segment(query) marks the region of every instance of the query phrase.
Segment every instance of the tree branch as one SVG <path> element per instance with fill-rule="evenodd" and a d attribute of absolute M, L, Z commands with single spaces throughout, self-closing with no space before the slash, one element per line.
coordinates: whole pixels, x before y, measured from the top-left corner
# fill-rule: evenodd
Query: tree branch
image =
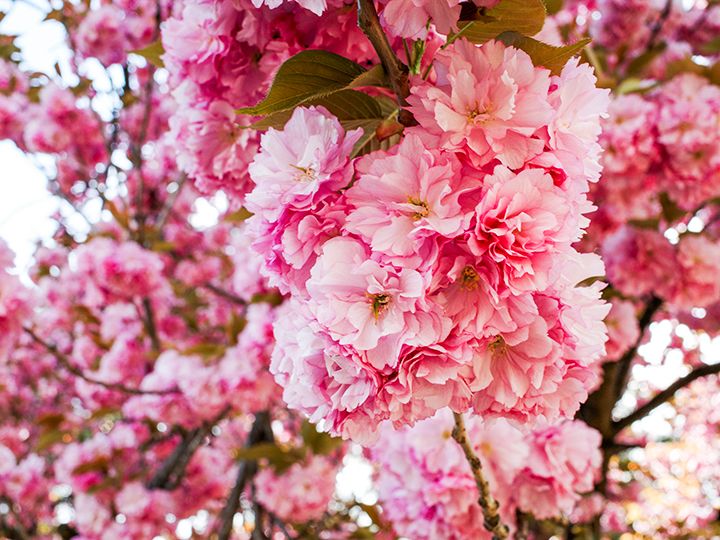
<path fill-rule="evenodd" d="M 401 106 L 407 106 L 406 98 L 410 95 L 409 78 L 409 68 L 397 56 L 391 46 L 381 26 L 373 0 L 357 0 L 358 10 L 358 24 L 373 46 L 389 78 L 393 90 Z"/>
<path fill-rule="evenodd" d="M 632 363 L 637 353 L 638 348 L 644 338 L 645 332 L 651 323 L 654 316 L 662 305 L 662 300 L 656 296 L 652 296 L 645 306 L 645 308 L 638 321 L 640 332 L 638 339 L 635 343 L 617 362 L 617 370 L 614 385 L 614 396 L 616 401 L 621 397 L 624 392 Z"/>
<path fill-rule="evenodd" d="M 87 375 L 79 368 L 72 363 L 70 359 L 59 350 L 56 345 L 46 342 L 31 329 L 26 327 L 24 330 L 35 342 L 42 346 L 55 357 L 62 367 L 72 374 L 89 383 L 97 385 L 109 389 L 135 395 L 161 395 L 177 393 L 180 391 L 176 388 L 164 390 L 144 390 L 137 388 L 127 386 L 121 383 L 110 383 L 99 380 Z"/>
<path fill-rule="evenodd" d="M 244 299 L 237 295 L 218 286 L 208 282 L 204 286 L 204 287 L 218 296 L 238 305 L 246 307 L 247 303 Z"/>
<path fill-rule="evenodd" d="M 189 462 L 197 449 L 201 446 L 215 424 L 221 420 L 230 410 L 229 405 L 211 421 L 203 423 L 203 425 L 187 433 L 151 479 L 147 483 L 147 489 L 159 489 L 172 490 L 179 486 Z"/>
<path fill-rule="evenodd" d="M 482 509 L 484 518 L 484 527 L 493 534 L 493 540 L 502 540 L 508 538 L 509 532 L 507 526 L 501 522 L 499 514 L 499 505 L 490 492 L 489 485 L 482 472 L 482 465 L 480 460 L 474 452 L 468 438 L 462 415 L 458 413 L 454 413 L 455 424 L 452 435 L 456 442 L 460 445 L 471 468 L 479 493 L 479 498 L 478 502 Z"/>
<path fill-rule="evenodd" d="M 218 540 L 229 540 L 232 531 L 233 519 L 240 506 L 240 498 L 245 487 L 252 479 L 257 471 L 257 461 L 240 461 L 236 481 L 218 518 Z M 268 412 L 264 411 L 256 414 L 254 422 L 246 442 L 246 448 L 262 442 L 272 442 L 274 438 L 270 421 L 270 416 Z"/>
<path fill-rule="evenodd" d="M 161 350 L 161 345 L 157 331 L 153 309 L 149 297 L 142 298 L 143 313 L 144 311 L 143 320 L 146 331 L 150 338 L 153 350 L 158 354 Z"/>
<path fill-rule="evenodd" d="M 678 390 L 688 385 L 697 379 L 708 375 L 720 373 L 720 363 L 707 365 L 696 368 L 687 375 L 677 380 L 667 388 L 656 395 L 649 401 L 627 416 L 613 423 L 613 432 L 617 433 L 634 422 L 644 417 L 657 407 L 671 399 Z"/>

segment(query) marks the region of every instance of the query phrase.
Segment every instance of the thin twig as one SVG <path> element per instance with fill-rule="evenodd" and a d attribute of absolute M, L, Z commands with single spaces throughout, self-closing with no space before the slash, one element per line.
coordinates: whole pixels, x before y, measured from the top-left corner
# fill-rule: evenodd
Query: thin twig
<path fill-rule="evenodd" d="M 678 390 L 688 385 L 697 379 L 708 375 L 720 373 L 720 363 L 707 365 L 696 368 L 687 375 L 677 380 L 667 388 L 656 395 L 650 400 L 625 417 L 613 423 L 613 432 L 617 433 L 634 422 L 643 418 L 653 410 L 662 404 L 670 400 Z"/>
<path fill-rule="evenodd" d="M 30 328 L 24 328 L 24 331 L 37 343 L 44 347 L 50 353 L 54 356 L 61 366 L 74 375 L 89 383 L 97 385 L 109 389 L 135 395 L 163 395 L 177 393 L 180 391 L 176 388 L 172 388 L 164 390 L 144 390 L 137 388 L 127 386 L 121 383 L 112 383 L 99 380 L 87 375 L 79 368 L 72 363 L 70 359 L 59 350 L 56 345 L 47 342 L 39 336 Z"/>
<path fill-rule="evenodd" d="M 461 447 L 470 466 L 479 492 L 479 497 L 478 502 L 482 509 L 484 518 L 484 526 L 493 536 L 493 540 L 502 540 L 508 538 L 509 532 L 507 526 L 501 521 L 499 513 L 499 505 L 490 492 L 489 485 L 483 474 L 481 461 L 474 452 L 468 438 L 462 415 L 458 413 L 454 413 L 455 425 L 452 432 L 452 436 Z"/>
<path fill-rule="evenodd" d="M 229 301 L 237 304 L 243 306 L 247 305 L 247 301 L 237 295 L 218 286 L 211 283 L 206 283 L 204 287 L 218 296 L 223 298 Z"/>

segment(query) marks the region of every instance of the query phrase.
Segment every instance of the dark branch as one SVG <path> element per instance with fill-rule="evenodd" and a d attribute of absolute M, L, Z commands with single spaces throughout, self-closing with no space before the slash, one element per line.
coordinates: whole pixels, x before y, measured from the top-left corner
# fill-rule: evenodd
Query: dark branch
<path fill-rule="evenodd" d="M 237 295 L 218 286 L 211 283 L 206 283 L 204 287 L 218 296 L 227 300 L 233 303 L 243 306 L 247 305 L 247 303 L 244 299 Z"/>
<path fill-rule="evenodd" d="M 667 388 L 659 393 L 643 405 L 627 416 L 613 423 L 613 432 L 617 433 L 634 422 L 644 417 L 657 407 L 671 399 L 678 390 L 688 385 L 697 379 L 708 375 L 720 373 L 720 363 L 710 365 L 706 365 L 696 368 L 687 375 L 677 380 Z"/>
<path fill-rule="evenodd" d="M 144 390 L 137 388 L 127 386 L 121 383 L 110 383 L 99 380 L 87 375 L 79 368 L 73 364 L 71 360 L 58 349 L 56 345 L 47 342 L 40 337 L 31 328 L 24 328 L 24 330 L 35 342 L 44 347 L 47 351 L 53 355 L 62 367 L 72 374 L 90 383 L 109 389 L 135 395 L 162 395 L 176 393 L 180 392 L 177 388 L 173 388 L 165 390 Z"/>
<path fill-rule="evenodd" d="M 616 401 L 621 397 L 624 392 L 632 363 L 637 353 L 637 351 L 654 316 L 662 305 L 662 300 L 656 296 L 652 296 L 645 306 L 645 308 L 638 321 L 640 332 L 638 339 L 634 345 L 618 360 L 614 388 L 614 396 Z"/>
<path fill-rule="evenodd" d="M 490 492 L 489 485 L 482 472 L 482 465 L 480 460 L 474 452 L 468 438 L 462 415 L 454 412 L 455 425 L 452 434 L 456 442 L 460 445 L 471 468 L 479 493 L 479 497 L 478 502 L 482 509 L 484 518 L 484 526 L 493 536 L 493 540 L 502 540 L 508 538 L 509 532 L 507 526 L 501 522 L 499 511 L 499 505 Z"/>
<path fill-rule="evenodd" d="M 161 345 L 157 331 L 153 309 L 149 298 L 145 297 L 142 301 L 144 315 L 143 316 L 144 325 L 147 333 L 151 340 L 153 351 L 159 353 L 161 350 Z"/>
<path fill-rule="evenodd" d="M 233 519 L 240 506 L 240 498 L 246 486 L 252 479 L 257 471 L 257 461 L 240 461 L 236 481 L 218 518 L 218 540 L 229 540 L 232 531 Z M 268 412 L 260 412 L 255 415 L 255 420 L 247 439 L 246 444 L 246 448 L 263 442 L 272 442 L 274 438 L 270 422 L 270 417 Z M 258 522 L 255 526 L 259 526 Z"/>
<path fill-rule="evenodd" d="M 406 98 L 410 95 L 409 78 L 409 68 L 397 56 L 391 46 L 381 26 L 373 0 L 357 0 L 358 8 L 358 24 L 373 46 L 389 78 L 393 90 L 396 95 L 401 106 L 407 105 Z"/>
<path fill-rule="evenodd" d="M 171 490 L 178 487 L 183 478 L 188 464 L 197 449 L 204 443 L 206 438 L 210 433 L 213 426 L 229 413 L 231 407 L 227 407 L 213 419 L 205 423 L 201 426 L 185 434 L 182 440 L 164 462 L 152 478 L 147 482 L 147 489 L 160 489 Z"/>

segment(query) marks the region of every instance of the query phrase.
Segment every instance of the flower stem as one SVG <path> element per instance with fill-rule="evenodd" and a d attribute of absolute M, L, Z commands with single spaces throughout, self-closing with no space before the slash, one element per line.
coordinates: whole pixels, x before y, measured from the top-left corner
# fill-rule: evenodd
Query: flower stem
<path fill-rule="evenodd" d="M 472 470 L 473 476 L 479 492 L 479 504 L 482 509 L 484 518 L 484 527 L 493 534 L 493 540 L 503 540 L 508 538 L 509 531 L 506 525 L 501 521 L 499 513 L 499 505 L 490 492 L 489 485 L 483 474 L 481 461 L 474 452 L 467 436 L 467 433 L 462 415 L 458 413 L 454 413 L 455 426 L 452 432 L 453 437 L 463 450 L 466 458 Z"/>

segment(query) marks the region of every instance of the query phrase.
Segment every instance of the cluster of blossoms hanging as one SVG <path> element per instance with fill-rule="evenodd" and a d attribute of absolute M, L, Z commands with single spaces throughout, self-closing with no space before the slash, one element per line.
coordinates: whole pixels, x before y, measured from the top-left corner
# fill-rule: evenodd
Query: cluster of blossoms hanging
<path fill-rule="evenodd" d="M 433 81 L 414 80 L 408 100 L 419 126 L 406 128 L 399 145 L 352 159 L 352 149 L 362 132 L 345 130 L 327 110 L 320 107 L 297 108 L 283 130 L 269 129 L 248 172 L 256 185 L 245 201 L 253 215 L 248 222 L 272 284 L 292 297 L 275 332 L 278 342 L 271 367 L 286 390 L 285 400 L 346 437 L 367 441 L 381 421 L 391 419 L 397 426 L 429 417 L 442 407 L 527 420 L 540 417 L 550 420 L 572 416 L 595 383 L 593 364 L 603 356 L 605 304 L 599 299 L 600 285 L 578 286 L 586 279 L 604 274 L 596 255 L 580 254 L 573 248 L 587 222 L 589 183 L 598 180 L 599 120 L 607 104 L 607 92 L 596 88 L 591 68 L 570 61 L 558 76 L 533 65 L 527 53 L 493 40 L 481 46 L 460 39 L 435 56 Z"/>

